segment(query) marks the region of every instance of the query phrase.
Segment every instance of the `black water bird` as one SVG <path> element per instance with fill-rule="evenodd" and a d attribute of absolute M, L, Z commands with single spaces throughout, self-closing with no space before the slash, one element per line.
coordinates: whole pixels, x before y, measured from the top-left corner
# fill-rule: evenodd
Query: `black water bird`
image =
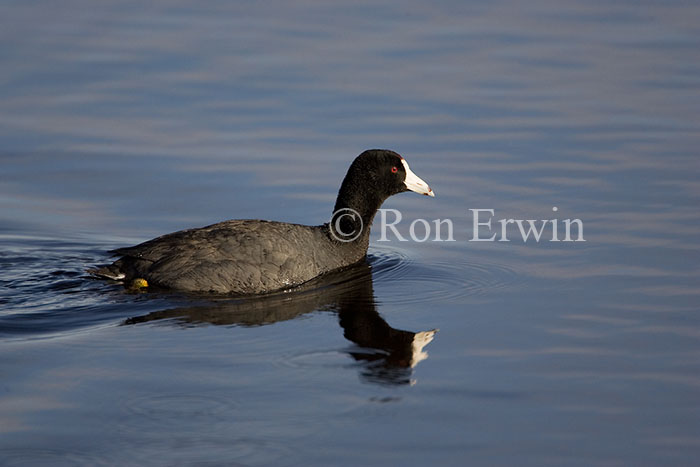
<path fill-rule="evenodd" d="M 373 218 L 383 202 L 392 195 L 410 190 L 424 195 L 435 196 L 429 185 L 413 173 L 405 159 L 394 151 L 373 149 L 363 152 L 352 163 L 341 185 L 330 222 L 317 226 L 312 226 L 260 220 L 230 220 L 200 228 L 185 230 L 165 235 L 132 247 L 116 249 L 110 252 L 121 257 L 113 264 L 89 271 L 97 276 L 130 283 L 135 280 L 145 280 L 150 286 L 188 292 L 229 294 L 240 295 L 262 294 L 295 287 L 321 275 L 347 267 L 364 259 L 369 245 L 369 233 Z"/>

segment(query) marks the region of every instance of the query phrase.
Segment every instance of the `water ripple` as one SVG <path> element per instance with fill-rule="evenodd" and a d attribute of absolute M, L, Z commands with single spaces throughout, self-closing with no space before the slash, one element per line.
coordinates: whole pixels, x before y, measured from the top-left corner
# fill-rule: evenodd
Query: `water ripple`
<path fill-rule="evenodd" d="M 90 280 L 84 271 L 89 266 L 104 260 L 105 246 L 73 242 L 60 239 L 51 240 L 28 237 L 17 238 L 5 235 L 0 237 L 3 247 L 0 253 L 0 302 L 3 306 L 0 310 L 0 335 L 10 337 L 44 336 L 74 332 L 85 327 L 101 325 L 109 321 L 116 321 L 127 313 L 123 303 L 129 302 L 131 306 L 139 307 L 130 296 L 120 291 L 107 288 L 100 281 Z"/>
<path fill-rule="evenodd" d="M 111 461 L 90 455 L 81 453 L 69 448 L 41 448 L 33 447 L 19 448 L 0 449 L 0 459 L 2 459 L 2 465 L 7 467 L 16 466 L 52 466 L 59 465 L 90 466 L 103 466 L 111 465 Z"/>
<path fill-rule="evenodd" d="M 513 289 L 522 284 L 524 276 L 509 266 L 490 262 L 478 262 L 465 260 L 462 256 L 456 256 L 448 261 L 442 260 L 416 260 L 401 250 L 384 248 L 372 251 L 369 257 L 375 283 L 378 288 L 385 284 L 391 286 L 387 288 L 388 296 L 383 294 L 384 300 L 399 304 L 442 301 L 457 303 L 466 297 L 483 296 L 506 289 Z M 415 290 L 420 290 L 421 294 L 416 294 Z"/>
<path fill-rule="evenodd" d="M 169 426 L 186 420 L 188 425 L 196 425 L 202 428 L 215 429 L 216 424 L 225 420 L 237 408 L 234 400 L 209 395 L 183 394 L 150 394 L 125 401 L 125 411 L 137 418 L 129 417 L 129 420 L 138 420 L 139 427 L 152 426 Z"/>

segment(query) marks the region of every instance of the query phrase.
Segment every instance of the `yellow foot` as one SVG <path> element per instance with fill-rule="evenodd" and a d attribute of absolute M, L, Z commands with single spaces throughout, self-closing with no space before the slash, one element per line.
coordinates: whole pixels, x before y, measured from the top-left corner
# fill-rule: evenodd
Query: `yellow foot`
<path fill-rule="evenodd" d="M 138 290 L 143 289 L 148 287 L 148 283 L 145 279 L 141 278 L 137 278 L 133 280 L 130 283 L 128 288 L 131 290 Z"/>

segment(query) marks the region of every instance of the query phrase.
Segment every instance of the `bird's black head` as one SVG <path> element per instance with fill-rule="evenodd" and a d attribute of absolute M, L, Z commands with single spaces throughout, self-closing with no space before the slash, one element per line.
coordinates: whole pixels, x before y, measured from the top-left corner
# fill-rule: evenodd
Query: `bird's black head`
<path fill-rule="evenodd" d="M 338 201 L 355 201 L 353 206 L 346 204 L 339 206 L 336 202 L 336 209 L 344 207 L 351 207 L 362 212 L 364 207 L 373 207 L 377 210 L 386 198 L 395 194 L 410 190 L 422 194 L 430 196 L 435 196 L 428 184 L 414 174 L 410 169 L 405 159 L 394 151 L 381 149 L 373 149 L 362 152 L 352 163 L 342 184 L 339 192 Z"/>
<path fill-rule="evenodd" d="M 334 218 L 340 213 L 349 213 L 354 215 L 344 215 L 342 221 L 350 232 L 358 229 L 360 224 L 368 229 L 376 212 L 384 201 L 390 196 L 409 190 L 429 196 L 435 196 L 428 184 L 413 173 L 404 158 L 394 151 L 381 149 L 366 150 L 355 159 L 348 170 L 340 189 L 334 210 Z M 360 218 L 352 221 L 353 216 Z"/>
<path fill-rule="evenodd" d="M 343 186 L 347 184 L 359 191 L 368 191 L 376 195 L 383 201 L 390 196 L 399 193 L 410 190 L 429 196 L 435 196 L 428 185 L 411 171 L 405 159 L 394 151 L 381 149 L 366 150 L 354 160 L 347 173 Z"/>

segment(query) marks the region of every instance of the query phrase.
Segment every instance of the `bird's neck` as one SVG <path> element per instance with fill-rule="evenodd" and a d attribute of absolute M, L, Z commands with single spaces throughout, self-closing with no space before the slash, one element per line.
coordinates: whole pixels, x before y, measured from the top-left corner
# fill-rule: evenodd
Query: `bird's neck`
<path fill-rule="evenodd" d="M 368 242 L 370 230 L 374 217 L 384 200 L 379 197 L 374 191 L 358 189 L 346 180 L 341 187 L 334 208 L 329 226 L 336 239 L 348 240 L 353 242 L 357 241 L 366 245 Z"/>

